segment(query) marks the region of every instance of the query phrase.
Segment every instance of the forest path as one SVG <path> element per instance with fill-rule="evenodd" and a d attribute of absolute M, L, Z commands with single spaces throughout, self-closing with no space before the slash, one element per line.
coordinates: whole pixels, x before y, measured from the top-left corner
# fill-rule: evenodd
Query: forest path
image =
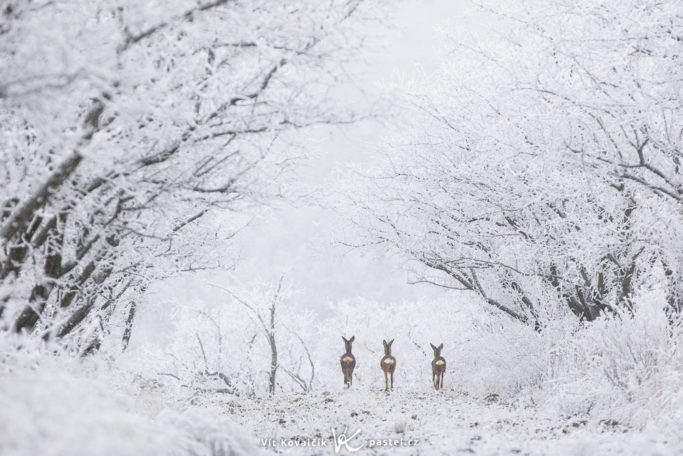
<path fill-rule="evenodd" d="M 356 389 L 340 392 L 318 392 L 306 395 L 284 395 L 269 399 L 242 399 L 221 401 L 221 409 L 254 436 L 260 446 L 272 453 L 294 455 L 335 454 L 335 437 L 342 435 L 349 438 L 348 445 L 341 445 L 340 455 L 362 446 L 356 454 L 448 454 L 511 455 L 562 454 L 673 454 L 675 450 L 654 436 L 632 431 L 614 422 L 591 423 L 578 417 L 541 416 L 535 408 L 504 405 L 495 396 L 477 400 L 449 388 L 441 391 L 397 389 L 386 394 L 382 389 L 361 390 Z"/>

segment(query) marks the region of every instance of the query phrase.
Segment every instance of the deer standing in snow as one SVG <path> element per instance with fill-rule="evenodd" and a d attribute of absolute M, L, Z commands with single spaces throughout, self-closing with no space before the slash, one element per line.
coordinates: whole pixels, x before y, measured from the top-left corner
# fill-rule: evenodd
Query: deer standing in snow
<path fill-rule="evenodd" d="M 352 377 L 353 371 L 355 367 L 356 362 L 355 358 L 352 353 L 352 344 L 355 339 L 355 336 L 353 336 L 348 340 L 342 336 L 345 346 L 346 352 L 341 358 L 341 366 L 344 378 L 344 384 L 348 389 L 352 384 Z"/>
<path fill-rule="evenodd" d="M 434 360 L 432 361 L 433 383 L 436 390 L 442 389 L 443 385 L 443 378 L 445 371 L 446 367 L 446 363 L 445 359 L 441 355 L 441 351 L 443 348 L 443 344 L 441 344 L 437 347 L 430 343 L 430 345 L 434 353 Z"/>
<path fill-rule="evenodd" d="M 396 360 L 391 354 L 391 347 L 393 343 L 394 339 L 389 342 L 383 339 L 384 351 L 385 354 L 381 361 L 380 366 L 384 373 L 385 379 L 385 391 L 388 391 L 389 385 L 388 377 L 390 374 L 391 380 L 391 388 L 393 391 L 393 376 L 396 366 Z"/>

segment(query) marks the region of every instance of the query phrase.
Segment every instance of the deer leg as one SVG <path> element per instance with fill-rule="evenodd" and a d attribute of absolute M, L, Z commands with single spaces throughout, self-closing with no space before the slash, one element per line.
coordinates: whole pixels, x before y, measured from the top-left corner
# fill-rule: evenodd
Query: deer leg
<path fill-rule="evenodd" d="M 393 372 L 391 372 L 391 388 L 393 391 Z"/>
<path fill-rule="evenodd" d="M 444 388 L 443 387 L 443 381 L 444 373 L 443 371 L 440 375 L 440 389 Z"/>
<path fill-rule="evenodd" d="M 388 374 L 385 370 L 384 372 L 385 380 L 385 392 L 388 391 Z"/>

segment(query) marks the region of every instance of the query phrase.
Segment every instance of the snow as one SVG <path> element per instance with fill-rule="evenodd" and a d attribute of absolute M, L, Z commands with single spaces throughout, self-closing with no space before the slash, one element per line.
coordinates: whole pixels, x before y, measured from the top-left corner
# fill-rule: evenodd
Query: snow
<path fill-rule="evenodd" d="M 191 400 L 183 401 L 168 395 L 155 384 L 125 372 L 105 361 L 97 360 L 81 361 L 66 354 L 52 355 L 48 350 L 34 347 L 34 354 L 26 355 L 26 348 L 11 344 L 4 337 L 0 361 L 0 454 L 16 456 L 43 455 L 183 455 L 235 455 L 258 454 L 259 450 L 251 439 L 231 420 L 210 409 L 193 405 Z"/>
<path fill-rule="evenodd" d="M 350 443 L 354 448 L 365 442 L 364 454 L 475 454 L 484 455 L 507 454 L 526 454 L 531 455 L 622 454 L 627 453 L 648 455 L 683 453 L 683 439 L 663 436 L 655 430 L 647 431 L 635 431 L 619 424 L 594 421 L 587 417 L 577 416 L 559 416 L 545 413 L 532 406 L 502 403 L 494 398 L 476 398 L 450 388 L 437 392 L 425 387 L 421 389 L 395 387 L 393 392 L 385 393 L 383 389 L 355 390 L 340 392 L 323 392 L 310 395 L 290 395 L 268 400 L 257 400 L 241 402 L 226 401 L 225 406 L 230 416 L 259 438 L 272 439 L 279 444 L 272 450 L 291 455 L 318 454 L 318 449 L 282 447 L 282 438 L 287 443 L 291 440 L 321 437 L 327 439 L 333 447 L 332 429 L 339 433 L 346 429 L 349 437 L 357 430 L 362 431 Z M 403 439 L 404 446 L 382 447 L 370 447 L 370 441 Z M 408 441 L 419 441 L 414 445 L 407 445 Z"/>
<path fill-rule="evenodd" d="M 311 394 L 296 393 L 296 386 L 280 371 L 276 396 L 220 393 L 191 377 L 175 378 L 140 352 L 79 358 L 56 345 L 5 335 L 0 338 L 0 455 L 23 455 L 284 454 L 295 455 L 334 454 L 334 442 L 346 435 L 350 449 L 364 445 L 359 454 L 470 454 L 485 455 L 508 454 L 540 455 L 625 454 L 652 455 L 683 454 L 683 399 L 680 354 L 661 338 L 670 331 L 662 313 L 641 311 L 629 320 L 601 319 L 578 337 L 560 328 L 547 328 L 546 333 L 530 337 L 515 331 L 516 325 L 499 326 L 479 315 L 477 326 L 467 329 L 474 319 L 457 314 L 460 323 L 438 312 L 431 317 L 458 328 L 456 340 L 445 342 L 444 353 L 448 363 L 443 391 L 434 391 L 431 386 L 430 358 L 406 341 L 408 336 L 398 333 L 393 352 L 398 362 L 394 389 L 386 394 L 379 361 L 382 355 L 380 343 L 374 351 L 366 347 L 368 328 L 356 334 L 354 349 L 357 359 L 353 387 L 344 390 L 339 362 L 344 346 L 332 329 L 327 330 L 337 343 L 324 352 L 319 345 L 313 353 L 317 374 Z M 252 362 L 265 368 L 249 374 L 266 378 L 267 358 L 254 358 Z M 609 369 L 621 372 L 617 387 Z M 403 321 L 415 317 L 406 312 L 397 316 Z M 641 366 L 638 361 L 648 357 L 653 361 Z M 525 345 L 509 343 L 513 340 L 525 341 Z"/>
<path fill-rule="evenodd" d="M 503 454 L 543 455 L 616 454 L 663 455 L 683 453 L 682 435 L 664 434 L 655 427 L 637 430 L 613 420 L 597 419 L 588 415 L 562 415 L 524 401 L 507 402 L 494 395 L 483 397 L 471 395 L 452 386 L 437 392 L 430 388 L 427 378 L 422 386 L 400 386 L 403 379 L 397 378 L 395 390 L 385 393 L 380 385 L 308 394 L 281 394 L 274 397 L 233 397 L 211 394 L 183 394 L 161 383 L 134 377 L 113 364 L 69 359 L 68 355 L 55 356 L 45 352 L 28 362 L 16 353 L 5 351 L 1 366 L 0 385 L 0 455 L 237 455 L 270 454 L 300 455 L 335 454 L 334 436 L 347 435 L 349 448 L 364 447 L 358 454 L 443 455 L 462 454 L 490 455 Z M 453 365 L 449 376 L 458 377 L 458 367 Z"/>

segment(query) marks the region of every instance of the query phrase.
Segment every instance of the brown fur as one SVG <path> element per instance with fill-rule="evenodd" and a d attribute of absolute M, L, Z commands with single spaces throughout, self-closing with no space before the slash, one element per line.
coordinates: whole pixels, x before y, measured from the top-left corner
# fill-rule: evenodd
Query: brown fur
<path fill-rule="evenodd" d="M 344 384 L 348 389 L 352 384 L 352 376 L 356 363 L 355 358 L 351 352 L 352 348 L 352 344 L 355 339 L 355 336 L 353 336 L 348 340 L 342 336 L 345 346 L 346 352 L 340 359 L 342 371 L 344 378 Z"/>
<path fill-rule="evenodd" d="M 391 382 L 391 389 L 393 389 L 393 375 L 396 368 L 396 360 L 391 354 L 391 347 L 394 341 L 393 339 L 388 343 L 383 339 L 384 351 L 385 355 L 382 359 L 380 363 L 381 369 L 383 370 L 385 378 L 385 391 L 389 391 L 389 375 Z"/>
<path fill-rule="evenodd" d="M 441 355 L 441 351 L 443 348 L 443 344 L 441 344 L 437 347 L 430 343 L 431 348 L 433 349 L 434 355 L 434 360 L 432 361 L 433 383 L 436 390 L 443 388 L 443 378 L 446 368 L 446 363 L 445 359 Z"/>

